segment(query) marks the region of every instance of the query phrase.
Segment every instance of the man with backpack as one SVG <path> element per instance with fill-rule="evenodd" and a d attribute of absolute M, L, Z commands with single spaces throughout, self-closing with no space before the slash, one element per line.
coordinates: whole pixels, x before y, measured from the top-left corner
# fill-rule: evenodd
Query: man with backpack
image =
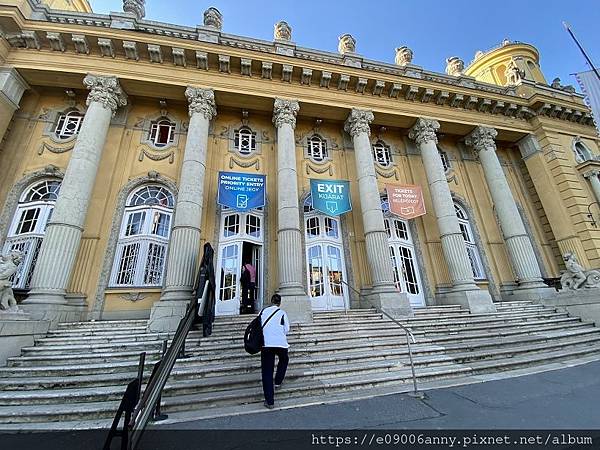
<path fill-rule="evenodd" d="M 264 345 L 261 350 L 261 359 L 262 381 L 264 395 L 265 399 L 264 406 L 269 409 L 274 408 L 274 387 L 278 388 L 282 385 L 286 372 L 289 360 L 288 353 L 289 344 L 286 337 L 289 331 L 290 327 L 289 321 L 286 312 L 280 308 L 281 302 L 281 296 L 278 294 L 274 294 L 271 299 L 272 305 L 264 309 L 260 315 L 261 323 L 263 327 Z M 278 362 L 274 381 L 273 376 L 275 357 L 278 356 Z"/>

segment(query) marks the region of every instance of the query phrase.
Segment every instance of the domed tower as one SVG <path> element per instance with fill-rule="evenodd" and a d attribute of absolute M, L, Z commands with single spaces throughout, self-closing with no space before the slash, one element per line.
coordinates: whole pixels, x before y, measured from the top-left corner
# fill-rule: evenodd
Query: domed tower
<path fill-rule="evenodd" d="M 45 4 L 52 9 L 68 11 L 91 13 L 92 12 L 92 8 L 88 0 L 42 0 L 41 3 Z"/>
<path fill-rule="evenodd" d="M 475 54 L 475 58 L 465 70 L 465 75 L 472 76 L 478 80 L 503 86 L 512 85 L 517 84 L 521 79 L 547 84 L 539 64 L 539 51 L 532 45 L 515 41 L 510 41 L 506 38 L 500 46 L 494 48 L 486 52 L 479 51 Z"/>

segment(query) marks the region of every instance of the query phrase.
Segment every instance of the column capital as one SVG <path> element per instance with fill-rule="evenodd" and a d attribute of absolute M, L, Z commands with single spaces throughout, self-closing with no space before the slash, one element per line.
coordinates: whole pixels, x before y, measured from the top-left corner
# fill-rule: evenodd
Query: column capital
<path fill-rule="evenodd" d="M 440 126 L 439 122 L 435 120 L 420 118 L 418 118 L 416 123 L 409 131 L 409 138 L 415 141 L 419 145 L 431 141 L 437 144 L 438 140 L 436 133 L 439 130 Z"/>
<path fill-rule="evenodd" d="M 190 117 L 197 113 L 202 114 L 208 121 L 212 120 L 217 114 L 214 92 L 212 89 L 208 89 L 189 86 L 186 88 L 185 95 L 189 104 L 189 113 Z"/>
<path fill-rule="evenodd" d="M 582 174 L 584 178 L 588 179 L 594 177 L 598 177 L 599 174 L 600 176 L 600 170 L 599 168 L 595 168 L 585 172 Z"/>
<path fill-rule="evenodd" d="M 281 127 L 284 124 L 288 124 L 295 129 L 296 125 L 296 120 L 297 114 L 300 109 L 298 101 L 285 99 L 276 98 L 274 102 L 273 122 L 277 128 Z"/>
<path fill-rule="evenodd" d="M 361 133 L 365 133 L 370 136 L 370 124 L 374 119 L 374 115 L 372 111 L 368 110 L 364 110 L 353 108 L 349 116 L 346 121 L 343 129 L 353 137 Z"/>
<path fill-rule="evenodd" d="M 466 136 L 464 141 L 466 145 L 472 147 L 478 153 L 485 150 L 491 150 L 496 151 L 496 146 L 495 139 L 498 133 L 494 128 L 487 127 L 481 126 L 477 126 L 471 133 Z"/>
<path fill-rule="evenodd" d="M 127 94 L 123 91 L 117 78 L 113 76 L 104 76 L 89 74 L 83 80 L 84 85 L 91 91 L 88 95 L 86 104 L 89 106 L 92 102 L 99 102 L 104 108 L 112 110 L 113 115 L 118 108 L 127 105 Z"/>

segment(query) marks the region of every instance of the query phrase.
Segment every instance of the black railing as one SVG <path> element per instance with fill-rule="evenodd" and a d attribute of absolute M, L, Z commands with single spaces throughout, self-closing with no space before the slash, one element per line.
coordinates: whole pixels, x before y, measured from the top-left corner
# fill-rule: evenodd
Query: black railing
<path fill-rule="evenodd" d="M 424 393 L 418 391 L 418 388 L 413 358 L 411 344 L 416 344 L 416 340 L 411 330 L 402 324 L 382 308 L 376 306 L 367 297 L 362 295 L 358 290 L 343 280 L 340 281 L 359 296 L 359 299 L 364 299 L 377 311 L 385 316 L 398 326 L 405 332 L 412 377 L 413 387 L 413 391 L 410 395 L 416 397 L 423 398 L 425 397 Z"/>
<path fill-rule="evenodd" d="M 204 252 L 197 279 L 194 299 L 188 304 L 185 315 L 180 322 L 169 347 L 165 340 L 163 344 L 162 358 L 155 364 L 143 394 L 141 394 L 144 360 L 140 356 L 140 367 L 137 378 L 128 385 L 116 415 L 104 446 L 104 450 L 109 450 L 114 437 L 121 437 L 121 450 L 135 450 L 147 425 L 150 420 L 163 420 L 168 416 L 161 414 L 160 407 L 162 392 L 178 357 L 185 356 L 185 341 L 189 332 L 195 323 L 202 323 L 203 336 L 211 335 L 214 318 L 215 298 L 215 289 L 213 259 L 214 251 L 208 242 L 204 247 Z M 117 429 L 123 415 L 125 415 L 122 430 Z"/>

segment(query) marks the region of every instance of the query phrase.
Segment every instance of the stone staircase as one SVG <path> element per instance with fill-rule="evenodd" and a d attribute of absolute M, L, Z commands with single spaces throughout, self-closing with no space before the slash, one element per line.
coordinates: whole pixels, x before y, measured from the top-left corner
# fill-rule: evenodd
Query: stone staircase
<path fill-rule="evenodd" d="M 0 428 L 89 428 L 109 426 L 127 383 L 136 376 L 139 352 L 147 351 L 145 377 L 149 376 L 153 363 L 159 358 L 162 342 L 169 335 L 145 332 L 145 320 L 66 323 L 36 342 L 34 347 L 24 348 L 21 356 L 10 358 L 7 367 L 0 369 Z M 417 342 L 412 348 L 418 381 L 431 387 L 446 380 L 518 369 L 539 370 L 543 365 L 558 362 L 600 359 L 600 329 L 562 312 L 528 302 L 498 303 L 498 312 L 491 314 L 471 314 L 457 306 L 437 306 L 415 311 L 415 317 L 401 321 L 412 330 Z M 346 312 L 317 313 L 313 324 L 293 326 L 290 335 L 290 364 L 284 385 L 276 394 L 277 404 L 294 406 L 336 398 L 353 398 L 375 394 L 383 388 L 393 391 L 409 390 L 412 382 L 405 334 L 398 326 L 373 310 L 351 310 Z M 189 358 L 178 360 L 163 394 L 163 410 L 173 419 L 202 415 L 225 415 L 246 410 L 258 409 L 262 403 L 262 389 L 260 383 L 260 357 L 247 355 L 243 349 L 242 339 L 243 331 L 250 317 L 217 318 L 212 337 L 202 338 L 200 330 L 191 331 L 186 346 Z"/>

